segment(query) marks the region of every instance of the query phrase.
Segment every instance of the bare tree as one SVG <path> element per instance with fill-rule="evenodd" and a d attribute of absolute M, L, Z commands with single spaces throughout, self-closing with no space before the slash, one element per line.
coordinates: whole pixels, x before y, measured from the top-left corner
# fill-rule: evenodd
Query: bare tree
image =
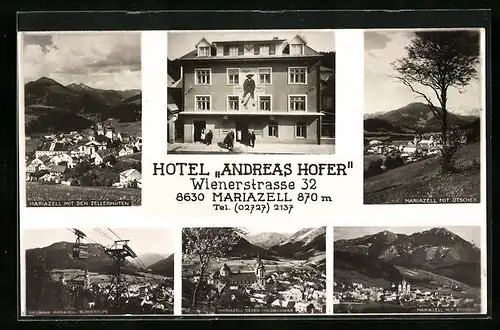
<path fill-rule="evenodd" d="M 453 170 L 452 159 L 454 153 L 459 145 L 454 142 L 449 130 L 447 102 L 448 98 L 448 89 L 454 86 L 461 94 L 473 79 L 478 79 L 477 63 L 479 63 L 480 43 L 479 31 L 462 31 L 447 31 L 415 32 L 414 37 L 406 48 L 407 55 L 391 64 L 397 73 L 391 76 L 410 88 L 413 92 L 426 101 L 434 116 L 439 122 L 441 126 L 442 144 L 442 172 L 448 172 Z M 431 99 L 433 93 L 439 103 L 439 107 L 434 104 Z"/>
<path fill-rule="evenodd" d="M 197 272 L 199 279 L 196 284 L 193 294 L 191 305 L 193 309 L 196 303 L 197 293 L 206 271 L 213 260 L 225 256 L 241 238 L 244 233 L 242 229 L 237 228 L 219 227 L 207 227 L 203 228 L 184 228 L 182 232 L 182 245 L 183 255 L 192 258 L 198 259 L 200 266 Z"/>

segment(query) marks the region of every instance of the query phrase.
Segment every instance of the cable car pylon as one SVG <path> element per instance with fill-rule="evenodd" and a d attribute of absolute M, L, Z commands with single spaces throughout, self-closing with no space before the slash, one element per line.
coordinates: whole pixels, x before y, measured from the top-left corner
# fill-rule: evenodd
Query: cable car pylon
<path fill-rule="evenodd" d="M 136 253 L 127 245 L 130 240 L 116 240 L 110 248 L 106 248 L 105 251 L 111 258 L 113 262 L 113 270 L 110 276 L 111 280 L 109 295 L 116 301 L 122 296 L 122 294 L 127 292 L 126 282 L 124 278 L 123 271 L 125 267 L 125 258 L 129 257 L 133 258 L 137 257 Z"/>

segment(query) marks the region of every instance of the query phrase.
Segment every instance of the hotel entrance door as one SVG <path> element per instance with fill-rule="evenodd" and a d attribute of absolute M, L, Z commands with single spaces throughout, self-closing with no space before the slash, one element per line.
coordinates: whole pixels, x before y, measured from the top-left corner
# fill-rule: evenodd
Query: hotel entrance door
<path fill-rule="evenodd" d="M 201 133 L 206 127 L 206 122 L 204 121 L 193 121 L 194 130 L 193 134 L 193 141 L 196 142 L 201 141 Z"/>
<path fill-rule="evenodd" d="M 238 133 L 237 136 L 237 141 L 244 144 L 248 144 L 249 137 L 248 130 L 248 123 L 246 122 L 237 122 L 236 125 L 236 132 L 240 131 L 241 133 L 241 137 L 242 138 L 238 139 Z"/>

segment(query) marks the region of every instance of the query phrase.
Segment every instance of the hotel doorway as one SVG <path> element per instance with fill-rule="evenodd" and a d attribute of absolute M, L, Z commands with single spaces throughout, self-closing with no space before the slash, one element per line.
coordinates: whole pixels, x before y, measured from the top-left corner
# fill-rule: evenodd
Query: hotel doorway
<path fill-rule="evenodd" d="M 237 136 L 236 141 L 241 143 L 248 144 L 249 139 L 248 128 L 248 123 L 246 122 L 236 122 L 236 132 L 241 131 L 241 136 L 239 140 L 238 137 L 238 133 Z"/>
<path fill-rule="evenodd" d="M 206 121 L 193 121 L 194 130 L 194 134 L 193 138 L 194 142 L 200 142 L 201 140 L 201 134 L 202 130 L 206 129 Z"/>

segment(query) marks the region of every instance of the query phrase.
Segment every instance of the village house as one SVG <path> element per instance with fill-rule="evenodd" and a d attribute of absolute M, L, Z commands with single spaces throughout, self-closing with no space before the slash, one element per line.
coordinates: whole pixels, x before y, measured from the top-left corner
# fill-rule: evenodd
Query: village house
<path fill-rule="evenodd" d="M 325 106 L 323 112 L 321 95 L 322 77 L 326 84 L 325 71 L 321 74 L 321 60 L 324 56 L 310 47 L 305 39 L 298 35 L 290 40 L 277 37 L 269 40 L 237 41 L 216 41 L 210 42 L 204 38 L 194 45 L 195 49 L 179 59 L 182 66 L 180 83 L 183 91 L 182 111 L 178 113 L 182 129 L 183 141 L 188 143 L 200 141 L 202 130 L 211 130 L 215 141 L 220 141 L 231 131 L 242 131 L 241 139 L 246 140 L 249 130 L 254 132 L 258 143 L 298 143 L 319 144 L 330 143 L 334 133 L 333 98 L 334 89 L 331 81 L 328 96 L 324 98 Z M 177 135 L 169 132 L 169 139 Z M 174 129 L 174 125 L 169 125 L 169 130 Z M 327 118 L 323 125 L 323 117 Z"/>
<path fill-rule="evenodd" d="M 40 148 L 35 151 L 35 156 L 36 158 L 40 158 L 43 156 L 47 156 L 51 157 L 58 154 L 67 153 L 69 145 L 64 143 L 56 142 L 45 142 Z"/>
<path fill-rule="evenodd" d="M 304 299 L 304 295 L 302 291 L 296 288 L 291 288 L 290 290 L 283 292 L 283 298 L 287 300 L 300 301 Z"/>
<path fill-rule="evenodd" d="M 60 176 L 66 171 L 67 167 L 63 165 L 54 165 L 49 169 L 49 173 L 53 176 Z"/>
<path fill-rule="evenodd" d="M 121 148 L 118 154 L 120 157 L 132 154 L 134 153 L 133 148 L 132 148 L 128 146 L 125 146 Z"/>
<path fill-rule="evenodd" d="M 136 151 L 141 151 L 142 149 L 142 139 L 141 137 L 137 137 L 133 144 L 133 146 L 138 150 Z"/>
<path fill-rule="evenodd" d="M 120 173 L 119 180 L 120 184 L 124 185 L 125 186 L 132 182 L 141 180 L 141 173 L 135 169 L 129 169 Z"/>
<path fill-rule="evenodd" d="M 56 155 L 51 158 L 49 162 L 54 165 L 60 165 L 58 164 L 65 162 L 68 168 L 72 168 L 74 167 L 73 158 L 69 155 L 65 153 L 63 154 Z"/>
<path fill-rule="evenodd" d="M 182 121 L 177 121 L 181 108 L 183 96 L 182 89 L 182 78 L 175 82 L 169 75 L 169 84 L 167 90 L 167 119 L 168 123 L 167 128 L 168 143 L 174 143 L 178 140 L 182 141 L 183 137 L 183 125 Z"/>
<path fill-rule="evenodd" d="M 37 165 L 32 163 L 27 166 L 26 167 L 26 172 L 29 173 L 33 173 L 37 171 L 39 165 Z"/>
<path fill-rule="evenodd" d="M 276 307 L 288 308 L 292 308 L 295 306 L 295 302 L 287 300 L 277 299 L 271 303 L 271 306 Z"/>
<path fill-rule="evenodd" d="M 313 313 L 315 308 L 313 304 L 312 303 L 304 302 L 300 302 L 300 301 L 295 303 L 294 307 L 297 313 Z"/>
<path fill-rule="evenodd" d="M 91 157 L 94 161 L 94 165 L 98 166 L 99 165 L 108 163 L 111 160 L 115 157 L 115 151 L 112 149 L 104 149 L 94 152 L 91 156 Z"/>

